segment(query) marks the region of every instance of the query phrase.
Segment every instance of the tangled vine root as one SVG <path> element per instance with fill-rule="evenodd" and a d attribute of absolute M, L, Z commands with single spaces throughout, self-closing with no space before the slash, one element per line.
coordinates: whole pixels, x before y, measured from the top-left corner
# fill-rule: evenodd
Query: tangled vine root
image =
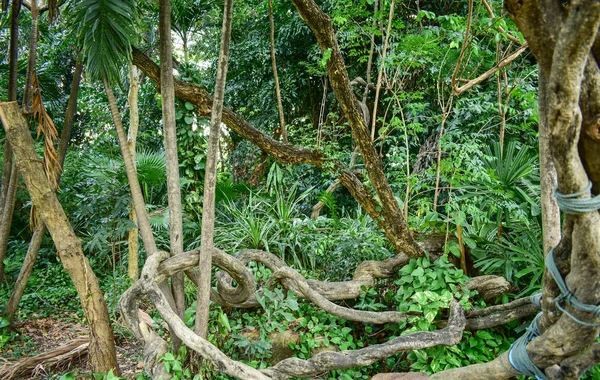
<path fill-rule="evenodd" d="M 307 360 L 296 358 L 285 359 L 273 366 L 260 371 L 230 358 L 209 342 L 195 334 L 174 312 L 159 285 L 177 273 L 185 272 L 192 281 L 197 282 L 198 274 L 195 268 L 198 264 L 200 249 L 172 257 L 166 252 L 158 252 L 147 259 L 140 279 L 122 295 L 120 302 L 121 312 L 126 323 L 136 337 L 145 343 L 145 369 L 154 379 L 168 376 L 158 358 L 166 352 L 168 347 L 165 341 L 139 318 L 138 305 L 143 297 L 149 298 L 170 328 L 187 346 L 214 364 L 217 370 L 242 379 L 280 379 L 315 376 L 327 371 L 368 365 L 402 351 L 427 348 L 439 345 L 453 345 L 459 343 L 465 326 L 475 330 L 478 326 L 489 327 L 504 323 L 515 315 L 521 316 L 533 313 L 538 309 L 525 299 L 500 307 L 492 307 L 487 311 L 477 311 L 466 317 L 463 309 L 457 301 L 451 302 L 448 321 L 439 323 L 440 330 L 425 332 L 417 332 L 395 338 L 383 344 L 379 344 L 356 350 L 340 352 L 322 352 Z M 234 257 L 218 249 L 212 248 L 213 264 L 223 271 L 217 273 L 217 290 L 211 291 L 211 299 L 222 306 L 246 308 L 259 306 L 257 295 L 262 293 L 247 265 L 251 262 L 261 263 L 271 270 L 272 274 L 266 286 L 273 288 L 278 282 L 285 288 L 310 301 L 327 312 L 348 320 L 373 324 L 399 323 L 407 318 L 405 314 L 393 311 L 374 312 L 357 310 L 341 306 L 331 301 L 357 298 L 365 287 L 373 286 L 375 279 L 392 277 L 410 259 L 402 253 L 383 261 L 367 261 L 358 266 L 351 281 L 329 282 L 308 280 L 273 254 L 258 250 L 246 250 Z M 500 294 L 508 290 L 509 285 L 502 277 L 485 276 L 471 281 L 466 287 L 493 294 Z"/>

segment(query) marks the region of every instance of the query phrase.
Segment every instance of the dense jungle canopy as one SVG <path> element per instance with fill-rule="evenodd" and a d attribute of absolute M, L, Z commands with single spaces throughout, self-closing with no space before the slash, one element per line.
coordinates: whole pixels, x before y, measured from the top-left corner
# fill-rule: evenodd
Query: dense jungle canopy
<path fill-rule="evenodd" d="M 600 134 L 600 2 L 592 0 L 440 0 L 252 0 L 2 0 L 0 7 L 0 156 L 0 378 L 195 379 L 506 379 L 520 376 L 550 379 L 600 379 Z"/>

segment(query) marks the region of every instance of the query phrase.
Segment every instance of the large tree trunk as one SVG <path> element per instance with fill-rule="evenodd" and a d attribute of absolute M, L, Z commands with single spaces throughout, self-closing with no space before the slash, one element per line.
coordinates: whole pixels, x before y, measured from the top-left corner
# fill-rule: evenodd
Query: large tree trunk
<path fill-rule="evenodd" d="M 44 172 L 43 164 L 35 152 L 34 143 L 24 118 L 16 102 L 0 103 L 0 116 L 10 142 L 15 154 L 15 160 L 19 170 L 22 174 L 34 205 L 36 206 L 54 241 L 62 264 L 74 283 L 90 328 L 90 345 L 89 349 L 92 368 L 97 372 L 118 371 L 113 334 L 106 305 L 96 277 L 89 263 L 82 250 L 81 242 L 76 236 Z"/>
<path fill-rule="evenodd" d="M 589 0 L 572 1 L 567 9 L 557 0 L 506 0 L 505 6 L 523 34 L 540 66 L 540 140 L 540 146 L 543 187 L 546 191 L 551 182 L 548 152 L 541 148 L 548 147 L 556 170 L 559 194 L 580 194 L 575 198 L 587 198 L 598 192 L 600 183 L 599 147 L 600 135 L 597 131 L 600 123 L 600 72 L 597 59 L 591 52 L 600 24 L 600 3 Z M 538 325 L 541 334 L 527 343 L 527 355 L 535 367 L 551 379 L 577 379 L 588 368 L 598 362 L 598 345 L 593 343 L 600 330 L 596 313 L 583 311 L 571 305 L 574 299 L 594 309 L 600 302 L 600 213 L 591 208 L 575 215 L 566 209 L 560 242 L 553 249 L 554 262 L 562 279 L 555 279 L 547 268 L 544 278 L 542 313 Z M 512 377 L 506 369 L 508 362 L 505 353 L 493 362 L 443 372 L 432 377 L 449 380 L 468 378 L 483 379 L 502 379 Z M 556 221 L 551 212 L 547 216 L 555 220 L 544 221 L 545 234 L 544 249 L 557 240 Z M 565 295 L 556 281 L 563 282 L 570 293 L 562 302 L 556 298 Z M 585 191 L 590 181 L 594 185 L 592 193 Z M 570 315 L 557 308 L 555 302 L 561 302 L 562 306 Z"/>
<path fill-rule="evenodd" d="M 207 338 L 209 309 L 210 301 L 212 257 L 215 215 L 215 196 L 218 154 L 218 145 L 220 134 L 220 129 L 224 98 L 231 32 L 233 0 L 225 0 L 224 6 L 221 43 L 218 64 L 214 98 L 212 110 L 205 175 L 203 205 L 201 245 L 201 250 L 199 262 L 200 280 L 197 291 L 197 306 L 194 332 L 202 338 Z"/>
<path fill-rule="evenodd" d="M 3 312 L 3 314 L 12 322 L 32 271 L 41 245 L 42 240 L 46 230 L 44 223 L 38 223 L 35 227 L 24 261 L 18 276 L 13 290 Z M 58 182 L 62 173 L 67 150 L 71 135 L 74 118 L 77 107 L 77 100 L 83 65 L 79 60 L 76 64 L 69 98 L 65 117 L 64 124 L 59 143 L 58 155 L 59 165 L 59 172 L 57 175 Z"/>
<path fill-rule="evenodd" d="M 170 0 L 160 0 L 159 19 L 160 50 L 161 68 L 161 84 L 163 130 L 166 161 L 166 169 L 170 230 L 170 251 L 173 256 L 183 253 L 183 236 L 181 190 L 180 185 L 175 114 L 175 102 L 172 58 L 171 35 L 171 15 Z M 183 272 L 172 277 L 173 295 L 175 299 L 177 313 L 183 320 L 185 313 L 185 301 Z M 175 352 L 181 344 L 176 336 L 172 334 Z"/>

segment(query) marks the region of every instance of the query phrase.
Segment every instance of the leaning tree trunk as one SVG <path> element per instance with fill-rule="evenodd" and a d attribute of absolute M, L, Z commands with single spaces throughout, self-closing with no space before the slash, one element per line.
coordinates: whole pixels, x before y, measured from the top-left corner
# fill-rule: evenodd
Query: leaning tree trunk
<path fill-rule="evenodd" d="M 175 104 L 171 39 L 171 19 L 170 0 L 160 0 L 159 19 L 160 50 L 161 68 L 161 83 L 162 109 L 164 141 L 166 161 L 166 169 L 170 230 L 170 251 L 172 255 L 183 254 L 183 238 L 182 209 L 178 154 L 177 149 L 177 138 L 175 116 Z M 185 301 L 183 272 L 172 277 L 172 287 L 178 316 L 183 319 L 185 313 Z M 177 351 L 181 343 L 175 335 L 173 335 L 175 352 Z"/>
<path fill-rule="evenodd" d="M 17 103 L 0 103 L 0 116 L 10 142 L 15 154 L 15 160 L 19 170 L 23 176 L 32 200 L 48 229 L 55 243 L 58 255 L 63 266 L 71 278 L 75 286 L 90 327 L 90 342 L 89 351 L 91 364 L 94 371 L 99 372 L 118 371 L 113 333 L 109 318 L 107 306 L 100 289 L 98 281 L 87 259 L 83 253 L 81 242 L 75 234 L 59 202 L 55 193 L 44 172 L 43 164 L 35 152 L 34 143 L 25 120 Z"/>
<path fill-rule="evenodd" d="M 32 271 L 41 245 L 42 240 L 46 230 L 44 223 L 37 223 L 36 225 L 22 266 L 9 299 L 2 313 L 5 316 L 12 322 Z M 59 173 L 57 173 L 57 181 L 59 181 L 62 173 L 67 150 L 71 135 L 74 118 L 77 107 L 77 100 L 83 65 L 82 61 L 78 61 L 74 71 L 72 84 L 65 117 L 64 124 L 59 143 L 58 155 L 59 165 Z"/>
<path fill-rule="evenodd" d="M 0 282 L 2 282 L 4 275 L 4 260 L 6 256 L 8 240 L 11 227 L 16 197 L 16 193 L 19 176 L 13 163 L 13 153 L 9 142 L 7 139 L 4 149 L 4 159 L 2 177 L 2 186 L 0 198 Z M 22 0 L 13 0 L 11 7 L 11 23 L 9 49 L 9 67 L 8 90 L 8 101 L 17 101 L 17 95 L 18 55 L 18 45 L 19 17 Z"/>
<path fill-rule="evenodd" d="M 324 51 L 330 48 L 331 56 L 327 63 L 327 68 L 330 81 L 337 99 L 348 120 L 355 141 L 364 161 L 367 173 L 372 185 L 382 204 L 382 215 L 385 220 L 389 230 L 396 236 L 401 237 L 398 241 L 392 241 L 397 251 L 403 252 L 412 257 L 421 255 L 421 251 L 414 242 L 396 199 L 384 174 L 382 163 L 372 143 L 369 132 L 357 99 L 352 91 L 347 71 L 328 15 L 323 12 L 313 0 L 292 0 L 300 15 L 316 36 L 319 46 Z"/>
<path fill-rule="evenodd" d="M 223 16 L 221 45 L 219 56 L 213 106 L 212 109 L 205 175 L 201 239 L 201 251 L 199 261 L 200 280 L 197 291 L 197 306 L 194 332 L 202 338 L 207 338 L 211 287 L 211 273 L 215 215 L 215 196 L 218 154 L 218 146 L 224 98 L 231 32 L 233 0 L 225 0 Z"/>

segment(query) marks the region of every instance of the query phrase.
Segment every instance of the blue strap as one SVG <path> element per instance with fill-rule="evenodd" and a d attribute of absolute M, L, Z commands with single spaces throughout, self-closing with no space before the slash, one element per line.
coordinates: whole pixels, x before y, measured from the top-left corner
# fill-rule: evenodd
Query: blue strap
<path fill-rule="evenodd" d="M 599 327 L 600 323 L 593 323 L 582 321 L 573 315 L 562 306 L 563 303 L 569 305 L 577 310 L 593 314 L 593 317 L 600 318 L 600 306 L 586 304 L 578 300 L 576 296 L 569 290 L 556 265 L 553 255 L 555 249 L 552 249 L 547 256 L 545 262 L 548 270 L 559 288 L 561 295 L 555 299 L 555 303 L 558 309 L 576 322 L 587 327 Z"/>
<path fill-rule="evenodd" d="M 511 346 L 508 353 L 508 358 L 511 365 L 515 370 L 527 376 L 534 377 L 539 380 L 547 380 L 545 373 L 532 362 L 527 352 L 527 344 L 541 334 L 540 333 L 538 323 L 542 313 L 539 313 L 534 319 L 527 329 L 526 333 L 517 339 Z"/>
<path fill-rule="evenodd" d="M 557 189 L 554 193 L 558 204 L 561 211 L 567 214 L 577 215 L 600 210 L 600 195 L 592 198 L 591 192 L 592 186 L 592 182 L 590 181 L 588 186 L 583 190 L 579 192 L 571 194 L 561 194 Z"/>
<path fill-rule="evenodd" d="M 515 370 L 525 375 L 533 377 L 539 380 L 547 380 L 545 373 L 532 362 L 527 352 L 527 347 L 528 343 L 540 335 L 538 323 L 542 313 L 539 313 L 534 319 L 527 329 L 526 333 L 517 339 L 511 346 L 508 352 L 508 358 L 511 365 Z M 599 327 L 600 323 L 592 323 L 579 320 L 562 306 L 562 303 L 569 305 L 575 309 L 593 314 L 594 317 L 600 318 L 600 306 L 586 304 L 578 300 L 576 296 L 569 290 L 556 265 L 553 254 L 555 249 L 552 249 L 547 256 L 545 262 L 546 267 L 556 283 L 561 293 L 559 297 L 556 298 L 555 303 L 558 309 L 569 317 L 574 321 L 586 327 Z M 571 194 L 561 194 L 556 189 L 555 194 L 560 210 L 567 214 L 577 215 L 589 212 L 600 210 L 600 195 L 593 198 L 591 194 L 592 182 L 582 191 Z M 542 293 L 531 295 L 531 302 L 537 306 L 541 305 Z"/>

